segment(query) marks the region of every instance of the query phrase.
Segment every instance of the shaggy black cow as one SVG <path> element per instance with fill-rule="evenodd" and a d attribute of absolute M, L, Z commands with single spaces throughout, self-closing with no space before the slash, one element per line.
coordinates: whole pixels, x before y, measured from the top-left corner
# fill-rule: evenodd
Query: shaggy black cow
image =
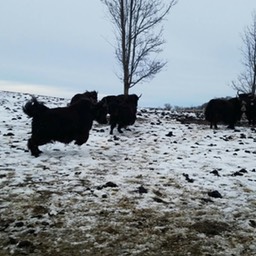
<path fill-rule="evenodd" d="M 210 100 L 206 107 L 205 112 L 205 119 L 210 122 L 210 128 L 214 128 L 217 129 L 217 123 L 222 122 L 226 124 L 228 124 L 228 128 L 234 129 L 235 125 L 241 118 L 243 113 L 246 109 L 245 105 L 243 101 L 239 100 L 239 98 L 233 98 L 229 99 L 214 99 Z"/>
<path fill-rule="evenodd" d="M 250 125 L 255 125 L 256 123 L 256 96 L 251 93 L 241 93 L 243 94 L 238 94 L 240 100 L 246 103 L 246 109 L 245 114 L 247 118 Z"/>
<path fill-rule="evenodd" d="M 137 107 L 139 98 L 136 94 L 133 94 L 129 95 L 122 95 L 112 96 L 114 95 L 104 97 L 101 101 L 105 102 L 108 107 L 108 112 L 110 116 L 109 122 L 110 124 L 110 134 L 113 134 L 113 130 L 118 124 L 118 132 L 122 133 L 121 129 L 134 124 L 136 119 Z"/>
<path fill-rule="evenodd" d="M 57 141 L 64 143 L 69 143 L 74 140 L 76 145 L 83 145 L 88 139 L 90 130 L 94 120 L 102 124 L 107 124 L 106 116 L 107 114 L 107 109 L 103 102 L 100 102 L 96 104 L 87 99 L 82 99 L 67 107 L 49 108 L 42 103 L 38 102 L 36 98 L 33 98 L 27 102 L 23 108 L 24 113 L 33 118 L 32 121 L 32 135 L 28 142 L 28 148 L 33 156 L 38 157 L 41 152 L 38 147 L 38 146 L 46 144 L 50 142 Z"/>
<path fill-rule="evenodd" d="M 81 99 L 90 99 L 93 103 L 97 103 L 98 100 L 98 96 L 96 91 L 85 91 L 87 92 L 77 94 L 73 96 L 70 102 L 70 104 L 73 104 Z"/>

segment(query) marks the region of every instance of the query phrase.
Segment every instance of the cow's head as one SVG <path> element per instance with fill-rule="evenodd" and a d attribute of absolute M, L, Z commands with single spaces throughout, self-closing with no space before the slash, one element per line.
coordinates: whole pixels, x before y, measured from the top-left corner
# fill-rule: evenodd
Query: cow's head
<path fill-rule="evenodd" d="M 89 99 L 93 102 L 96 103 L 98 100 L 98 92 L 96 91 L 87 91 L 81 95 L 83 95 L 83 97 L 87 97 Z"/>
<path fill-rule="evenodd" d="M 241 103 L 241 110 L 242 112 L 246 112 L 247 108 L 247 104 L 246 101 L 242 100 Z"/>
<path fill-rule="evenodd" d="M 256 103 L 256 99 L 254 94 L 250 93 L 237 93 L 238 97 L 241 102 L 243 110 L 244 109 L 246 109 L 241 111 L 246 112 L 244 111 L 248 110 L 253 107 L 254 107 L 255 103 Z"/>
<path fill-rule="evenodd" d="M 98 103 L 94 104 L 94 119 L 100 124 L 106 124 L 108 123 L 107 118 L 108 111 L 107 104 L 103 101 L 99 101 Z"/>

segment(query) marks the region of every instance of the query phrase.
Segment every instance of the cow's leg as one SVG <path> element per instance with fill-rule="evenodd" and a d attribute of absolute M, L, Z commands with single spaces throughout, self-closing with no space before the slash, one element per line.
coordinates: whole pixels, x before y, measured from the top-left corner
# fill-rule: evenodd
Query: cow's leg
<path fill-rule="evenodd" d="M 110 134 L 112 135 L 113 134 L 113 130 L 116 126 L 116 123 L 114 122 L 112 122 L 110 128 Z"/>
<path fill-rule="evenodd" d="M 80 146 L 85 143 L 86 143 L 89 137 L 89 132 L 84 132 L 84 133 L 77 137 L 77 138 L 75 142 L 75 144 Z"/>
<path fill-rule="evenodd" d="M 255 123 L 255 117 L 253 117 L 251 123 L 254 127 L 255 125 L 256 121 Z"/>
<path fill-rule="evenodd" d="M 28 148 L 33 156 L 37 157 L 43 152 L 39 150 L 38 146 L 35 141 L 35 139 L 34 141 L 31 137 L 28 141 L 28 145 L 27 143 Z"/>
<path fill-rule="evenodd" d="M 218 129 L 217 124 L 216 122 L 210 122 L 210 129 Z"/>
<path fill-rule="evenodd" d="M 228 125 L 228 129 L 235 129 L 235 125 L 236 124 L 232 123 Z"/>
<path fill-rule="evenodd" d="M 124 127 L 119 124 L 117 129 L 118 129 L 119 134 L 120 133 L 124 133 L 123 132 L 121 129 L 122 127 Z"/>

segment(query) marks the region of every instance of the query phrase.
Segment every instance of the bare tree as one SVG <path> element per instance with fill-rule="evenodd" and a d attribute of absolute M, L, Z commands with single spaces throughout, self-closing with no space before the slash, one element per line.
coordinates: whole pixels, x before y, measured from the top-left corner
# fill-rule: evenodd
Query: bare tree
<path fill-rule="evenodd" d="M 239 74 L 236 81 L 232 81 L 232 87 L 236 90 L 245 93 L 250 93 L 255 94 L 256 86 L 256 13 L 254 12 L 252 16 L 253 16 L 253 21 L 251 25 L 246 27 L 243 34 L 242 33 L 242 38 L 244 45 L 242 49 L 243 58 L 242 63 L 244 67 L 244 71 Z"/>
<path fill-rule="evenodd" d="M 161 26 L 162 22 L 171 9 L 177 2 L 177 0 L 168 0 L 168 4 L 164 4 L 161 0 L 100 0 L 106 5 L 110 15 L 111 20 L 114 26 L 116 40 L 115 53 L 117 59 L 121 66 L 122 71 L 119 77 L 122 81 L 124 86 L 124 94 L 128 94 L 131 87 L 146 79 L 151 79 L 168 63 L 165 61 L 157 59 L 157 55 L 162 51 L 162 46 L 165 42 L 163 39 L 163 26 Z"/>

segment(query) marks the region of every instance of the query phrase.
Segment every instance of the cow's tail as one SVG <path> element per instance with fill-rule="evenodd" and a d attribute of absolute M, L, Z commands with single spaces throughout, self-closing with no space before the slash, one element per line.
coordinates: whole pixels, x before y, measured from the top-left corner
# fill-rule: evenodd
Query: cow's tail
<path fill-rule="evenodd" d="M 32 97 L 32 99 L 26 103 L 23 107 L 23 112 L 29 116 L 29 117 L 33 117 L 39 115 L 43 112 L 49 109 L 50 108 L 46 107 L 43 103 L 36 101 L 38 100 L 34 97 Z"/>
<path fill-rule="evenodd" d="M 213 116 L 213 115 L 215 111 L 213 107 L 213 102 L 211 101 L 210 100 L 206 106 L 204 113 L 205 117 L 205 120 L 210 121 L 212 120 Z"/>

